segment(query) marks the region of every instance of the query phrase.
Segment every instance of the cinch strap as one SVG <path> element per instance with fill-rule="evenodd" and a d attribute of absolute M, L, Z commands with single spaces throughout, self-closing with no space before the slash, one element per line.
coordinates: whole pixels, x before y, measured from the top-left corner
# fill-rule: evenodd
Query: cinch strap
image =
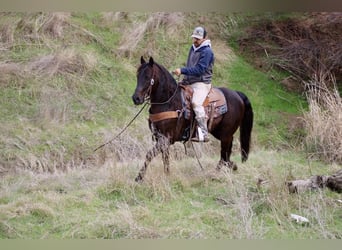
<path fill-rule="evenodd" d="M 177 111 L 168 111 L 159 113 L 154 114 L 150 114 L 149 117 L 150 121 L 151 119 L 151 122 L 156 122 L 167 119 L 178 118 L 178 116 L 179 112 Z"/>

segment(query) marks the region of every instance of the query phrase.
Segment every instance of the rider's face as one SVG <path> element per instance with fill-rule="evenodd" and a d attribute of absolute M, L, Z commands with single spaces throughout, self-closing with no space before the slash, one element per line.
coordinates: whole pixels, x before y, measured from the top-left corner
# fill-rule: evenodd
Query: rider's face
<path fill-rule="evenodd" d="M 205 39 L 192 38 L 193 42 L 193 44 L 196 46 L 194 47 L 199 47 L 204 40 Z"/>

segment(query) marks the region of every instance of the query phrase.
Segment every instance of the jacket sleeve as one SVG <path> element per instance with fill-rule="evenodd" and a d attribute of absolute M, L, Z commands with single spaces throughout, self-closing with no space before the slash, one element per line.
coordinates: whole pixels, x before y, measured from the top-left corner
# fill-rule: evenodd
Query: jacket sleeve
<path fill-rule="evenodd" d="M 210 49 L 206 49 L 202 51 L 198 62 L 195 66 L 191 67 L 185 67 L 181 68 L 181 73 L 185 75 L 201 76 L 206 70 L 209 66 L 212 59 L 213 54 Z"/>

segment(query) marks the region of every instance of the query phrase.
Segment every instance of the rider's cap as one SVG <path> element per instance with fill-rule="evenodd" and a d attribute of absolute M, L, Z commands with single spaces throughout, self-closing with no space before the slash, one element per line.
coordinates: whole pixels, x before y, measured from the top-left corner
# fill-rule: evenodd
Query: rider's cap
<path fill-rule="evenodd" d="M 194 38 L 201 39 L 205 38 L 205 31 L 203 27 L 196 27 L 193 32 L 192 36 L 190 37 Z"/>

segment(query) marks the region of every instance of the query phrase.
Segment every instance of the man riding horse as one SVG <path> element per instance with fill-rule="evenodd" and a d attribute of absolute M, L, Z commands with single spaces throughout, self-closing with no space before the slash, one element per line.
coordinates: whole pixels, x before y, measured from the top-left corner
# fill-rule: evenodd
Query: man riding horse
<path fill-rule="evenodd" d="M 209 142 L 209 137 L 207 125 L 208 118 L 206 115 L 203 105 L 204 100 L 208 95 L 211 89 L 212 70 L 214 62 L 214 54 L 211 48 L 211 43 L 209 39 L 207 39 L 207 31 L 202 27 L 196 27 L 193 32 L 192 36 L 193 43 L 190 49 L 186 67 L 178 68 L 172 72 L 178 76 L 182 74 L 185 76 L 181 83 L 184 85 L 190 85 L 193 90 L 192 105 L 195 115 L 196 120 L 200 129 L 197 134 L 197 136 L 191 139 L 192 141 L 203 142 Z"/>

